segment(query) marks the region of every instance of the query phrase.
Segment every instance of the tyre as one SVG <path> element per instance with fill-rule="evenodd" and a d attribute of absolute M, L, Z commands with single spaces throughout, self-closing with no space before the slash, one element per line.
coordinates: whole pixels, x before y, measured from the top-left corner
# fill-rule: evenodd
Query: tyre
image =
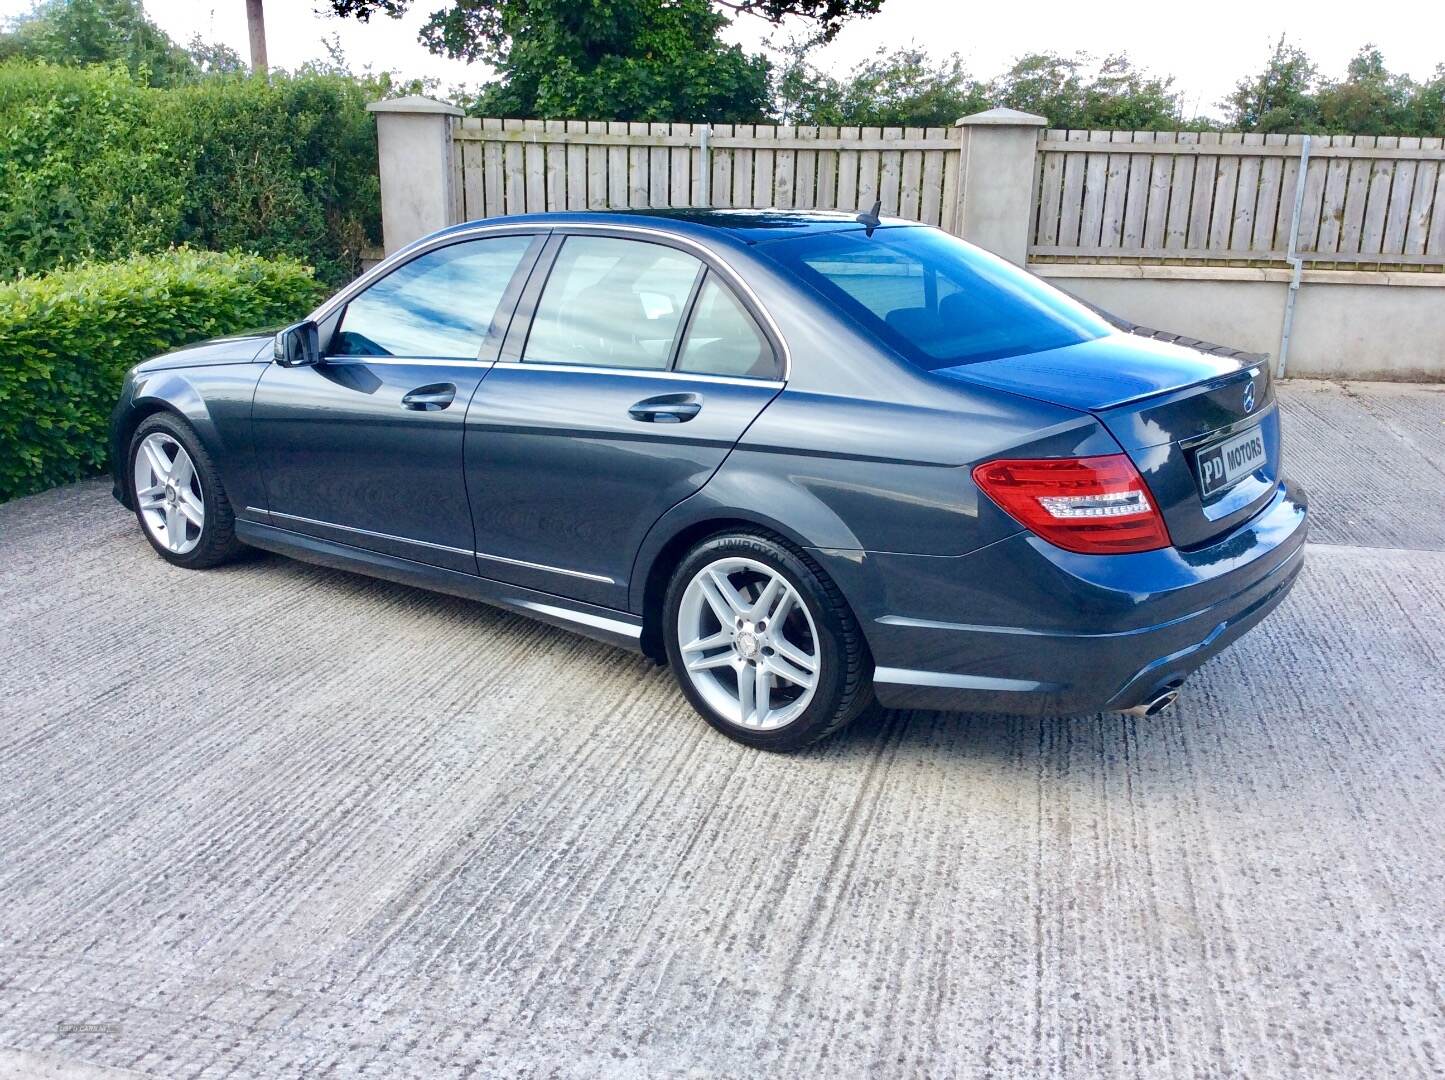
<path fill-rule="evenodd" d="M 213 461 L 187 424 L 169 413 L 152 414 L 139 425 L 130 444 L 128 474 L 133 505 L 144 535 L 158 553 L 171 564 L 191 569 L 209 568 L 233 559 L 242 548 L 234 533 L 234 515 Z"/>
<path fill-rule="evenodd" d="M 809 559 L 761 533 L 737 533 L 716 536 L 700 543 L 679 563 L 664 600 L 664 638 L 669 662 L 686 697 L 709 724 L 733 740 L 762 749 L 789 751 L 826 737 L 848 724 L 871 703 L 871 662 L 857 622 L 836 587 Z"/>

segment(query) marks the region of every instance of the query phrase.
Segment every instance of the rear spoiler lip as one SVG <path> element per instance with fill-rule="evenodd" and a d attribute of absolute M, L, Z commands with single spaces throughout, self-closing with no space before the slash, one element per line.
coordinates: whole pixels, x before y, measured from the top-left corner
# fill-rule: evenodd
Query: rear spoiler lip
<path fill-rule="evenodd" d="M 1067 290 L 1062 289 L 1051 279 L 1049 284 L 1091 311 L 1122 332 L 1128 334 L 1195 349 L 1201 352 L 1237 359 L 1246 364 L 1267 364 L 1271 354 L 1243 350 L 1191 338 L 1182 334 L 1142 326 L 1115 314 Z"/>

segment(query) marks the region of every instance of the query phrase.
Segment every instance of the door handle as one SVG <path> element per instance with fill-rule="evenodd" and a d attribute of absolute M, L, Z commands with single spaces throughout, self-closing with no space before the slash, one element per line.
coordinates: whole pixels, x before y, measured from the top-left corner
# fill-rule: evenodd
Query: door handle
<path fill-rule="evenodd" d="M 418 388 L 406 394 L 402 399 L 402 405 L 406 408 L 419 411 L 437 411 L 447 408 L 455 398 L 456 390 L 455 384 L 432 384 Z"/>
<path fill-rule="evenodd" d="M 699 394 L 681 393 L 658 396 L 646 399 L 635 404 L 629 409 L 629 414 L 634 420 L 653 423 L 681 423 L 690 420 L 700 412 L 702 404 Z"/>

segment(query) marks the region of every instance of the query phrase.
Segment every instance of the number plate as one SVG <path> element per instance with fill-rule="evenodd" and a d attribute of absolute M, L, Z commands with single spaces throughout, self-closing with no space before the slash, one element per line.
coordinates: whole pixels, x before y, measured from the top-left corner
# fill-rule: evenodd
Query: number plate
<path fill-rule="evenodd" d="M 1265 464 L 1267 456 L 1261 430 L 1257 427 L 1198 451 L 1195 460 L 1198 483 L 1202 496 L 1207 497 L 1230 487 Z"/>

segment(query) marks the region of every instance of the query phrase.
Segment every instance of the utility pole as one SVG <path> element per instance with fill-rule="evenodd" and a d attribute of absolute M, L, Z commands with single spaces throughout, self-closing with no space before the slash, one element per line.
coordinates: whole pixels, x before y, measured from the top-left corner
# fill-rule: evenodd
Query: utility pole
<path fill-rule="evenodd" d="M 252 68 L 255 74 L 265 74 L 268 69 L 263 7 L 263 0 L 246 0 L 246 5 Z"/>

